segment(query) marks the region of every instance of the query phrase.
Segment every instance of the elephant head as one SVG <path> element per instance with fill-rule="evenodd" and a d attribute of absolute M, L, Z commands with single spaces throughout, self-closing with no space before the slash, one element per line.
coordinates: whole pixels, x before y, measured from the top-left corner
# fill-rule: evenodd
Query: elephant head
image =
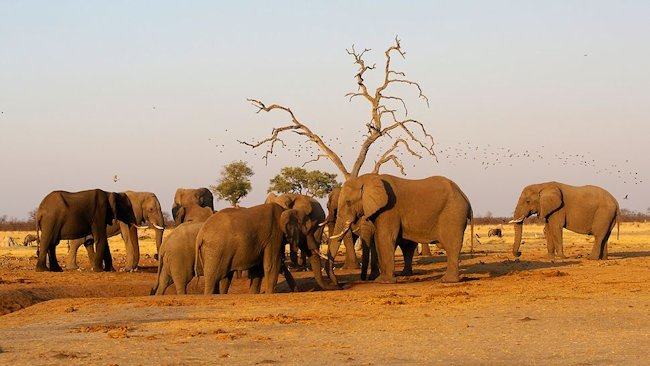
<path fill-rule="evenodd" d="M 165 222 L 160 203 L 155 194 L 148 192 L 140 192 L 126 191 L 125 193 L 131 202 L 136 221 L 135 225 L 139 228 L 143 228 L 146 225 L 152 225 L 155 229 L 155 239 L 156 247 L 159 248 L 162 242 L 163 232 L 165 228 Z"/>
<path fill-rule="evenodd" d="M 174 201 L 172 208 L 172 215 L 177 226 L 185 221 L 185 216 L 188 210 L 194 206 L 203 207 L 208 207 L 214 210 L 213 197 L 212 193 L 207 188 L 189 189 L 184 189 L 178 188 L 175 194 Z"/>
<path fill-rule="evenodd" d="M 364 227 L 361 223 L 368 220 L 372 221 L 375 215 L 390 204 L 389 193 L 389 189 L 382 179 L 377 174 L 367 174 L 359 177 L 348 179 L 342 186 L 337 205 L 337 210 L 336 223 L 329 239 L 328 272 L 334 281 L 336 281 L 332 271 L 333 261 L 339 249 L 341 241 L 344 235 L 351 229 L 355 230 L 355 227 Z M 371 230 L 374 232 L 374 223 Z"/>
<path fill-rule="evenodd" d="M 281 231 L 284 233 L 286 241 L 290 243 L 292 252 L 298 248 L 303 252 L 308 254 L 314 277 L 318 285 L 323 289 L 338 289 L 338 286 L 333 286 L 325 282 L 322 275 L 321 262 L 321 256 L 319 248 L 313 241 L 308 239 L 310 236 L 313 237 L 311 221 L 308 215 L 301 210 L 297 209 L 287 209 L 282 212 L 280 219 Z"/>
<path fill-rule="evenodd" d="M 556 182 L 548 182 L 546 183 L 536 184 L 527 186 L 523 189 L 514 212 L 514 218 L 509 222 L 514 224 L 515 236 L 513 247 L 513 254 L 518 257 L 522 254 L 519 250 L 521 242 L 523 226 L 524 220 L 530 216 L 536 214 L 545 220 L 553 213 L 562 208 L 564 204 L 562 191 Z"/>
<path fill-rule="evenodd" d="M 111 225 L 113 220 L 117 220 L 129 225 L 136 225 L 136 218 L 134 213 L 132 204 L 126 193 L 122 193 L 110 192 L 108 195 L 108 199 L 110 212 L 107 216 L 107 220 L 106 225 Z"/>
<path fill-rule="evenodd" d="M 325 220 L 325 213 L 320 204 L 313 198 L 302 194 L 286 193 L 278 196 L 271 192 L 266 198 L 265 203 L 275 203 L 281 206 L 285 209 L 291 209 L 300 211 L 304 217 L 304 227 L 306 232 L 302 240 L 307 242 L 310 248 L 320 248 L 320 236 L 321 230 L 319 230 Z"/>

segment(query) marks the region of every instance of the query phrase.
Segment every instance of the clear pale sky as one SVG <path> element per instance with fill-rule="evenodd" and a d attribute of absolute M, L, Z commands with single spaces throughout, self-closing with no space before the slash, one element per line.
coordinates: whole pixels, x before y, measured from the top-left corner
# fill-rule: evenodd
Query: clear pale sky
<path fill-rule="evenodd" d="M 650 1 L 428 1 L 424 2 L 350 1 L 229 1 L 4 1 L 0 2 L 0 146 L 2 157 L 0 214 L 24 218 L 49 191 L 60 189 L 75 191 L 98 187 L 109 191 L 138 190 L 155 192 L 168 212 L 176 188 L 214 185 L 222 165 L 244 158 L 254 167 L 253 191 L 241 205 L 254 205 L 264 200 L 269 179 L 282 167 L 302 164 L 291 151 L 278 153 L 267 165 L 248 148 L 235 141 L 267 138 L 272 128 L 288 121 L 283 113 L 257 114 L 245 98 L 255 98 L 292 107 L 300 119 L 328 139 L 340 138 L 334 147 L 351 166 L 354 142 L 369 119 L 367 104 L 359 100 L 349 103 L 344 94 L 355 89 L 355 69 L 346 47 L 371 48 L 368 61 L 382 63 L 383 52 L 398 34 L 408 55 L 394 66 L 421 84 L 431 103 L 428 109 L 411 88 L 397 90 L 409 102 L 410 116 L 423 122 L 436 139 L 438 158 L 406 159 L 408 178 L 444 175 L 457 182 L 469 197 L 477 214 L 511 215 L 522 186 L 552 179 L 575 185 L 598 184 L 613 193 L 623 207 L 645 212 L 650 207 L 648 166 L 650 149 Z M 319 162 L 306 167 L 338 173 L 330 162 Z M 292 150 L 307 143 L 295 137 L 287 140 Z M 382 172 L 398 174 L 398 170 L 388 166 Z M 365 168 L 371 169 L 375 155 L 371 155 Z M 214 202 L 218 209 L 227 203 Z"/>

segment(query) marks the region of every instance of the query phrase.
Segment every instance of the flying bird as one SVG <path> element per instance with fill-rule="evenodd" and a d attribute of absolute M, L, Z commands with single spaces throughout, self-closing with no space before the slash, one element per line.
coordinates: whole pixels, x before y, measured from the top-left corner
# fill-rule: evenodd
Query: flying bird
<path fill-rule="evenodd" d="M 116 183 L 119 179 L 118 175 L 114 175 L 113 180 L 115 183 Z"/>
<path fill-rule="evenodd" d="M 626 201 L 628 199 L 628 195 L 626 194 L 624 198 Z"/>

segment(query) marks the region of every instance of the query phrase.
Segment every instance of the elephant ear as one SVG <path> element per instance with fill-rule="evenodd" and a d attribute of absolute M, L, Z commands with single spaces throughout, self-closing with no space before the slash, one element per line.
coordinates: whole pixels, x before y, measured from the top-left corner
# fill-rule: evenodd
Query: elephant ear
<path fill-rule="evenodd" d="M 108 194 L 108 200 L 110 211 L 109 215 L 107 215 L 107 221 L 108 221 L 109 218 L 112 223 L 112 221 L 117 219 L 117 202 L 118 196 L 117 198 L 117 193 L 111 192 L 109 193 Z M 108 223 L 106 224 L 110 224 L 110 222 L 106 222 Z"/>
<path fill-rule="evenodd" d="M 369 218 L 388 204 L 388 196 L 382 180 L 376 176 L 370 176 L 362 186 L 362 202 L 364 215 Z"/>
<path fill-rule="evenodd" d="M 541 190 L 539 194 L 540 208 L 539 216 L 546 219 L 549 215 L 557 210 L 561 207 L 563 202 L 561 190 L 557 187 L 549 187 Z"/>
<path fill-rule="evenodd" d="M 176 212 L 176 214 L 174 218 L 175 222 L 176 227 L 177 226 L 183 223 L 185 218 L 186 211 L 185 207 L 179 207 Z"/>
<path fill-rule="evenodd" d="M 357 233 L 362 240 L 366 242 L 368 246 L 374 235 L 375 231 L 375 227 L 373 223 L 366 218 L 368 217 L 364 217 L 359 220 L 358 229 Z"/>

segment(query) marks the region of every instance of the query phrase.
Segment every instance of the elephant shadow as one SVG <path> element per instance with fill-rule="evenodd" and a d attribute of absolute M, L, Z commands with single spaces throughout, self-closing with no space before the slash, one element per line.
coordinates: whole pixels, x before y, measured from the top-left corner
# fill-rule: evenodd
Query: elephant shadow
<path fill-rule="evenodd" d="M 622 259 L 631 258 L 646 257 L 650 257 L 650 251 L 632 251 L 628 252 L 613 252 L 608 253 L 609 259 Z"/>
<path fill-rule="evenodd" d="M 482 274 L 486 274 L 491 278 L 493 278 L 510 275 L 514 273 L 537 270 L 544 269 L 564 267 L 579 264 L 579 261 L 570 261 L 566 260 L 562 261 L 534 261 L 508 260 L 498 262 L 473 264 L 464 266 L 463 275 Z"/>

